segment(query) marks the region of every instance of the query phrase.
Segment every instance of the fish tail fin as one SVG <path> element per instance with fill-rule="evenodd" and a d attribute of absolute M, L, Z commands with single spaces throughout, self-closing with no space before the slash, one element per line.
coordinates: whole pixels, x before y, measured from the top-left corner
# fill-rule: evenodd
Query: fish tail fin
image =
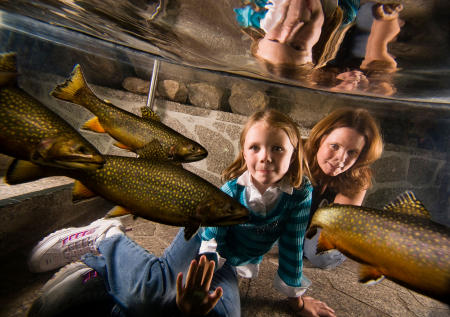
<path fill-rule="evenodd" d="M 5 182 L 11 185 L 20 184 L 40 179 L 48 176 L 44 169 L 39 166 L 28 161 L 15 159 L 9 166 L 7 172 L 5 176 Z"/>
<path fill-rule="evenodd" d="M 93 197 L 96 196 L 98 196 L 83 184 L 79 181 L 75 181 L 74 186 L 72 192 L 72 199 L 74 202 Z"/>
<path fill-rule="evenodd" d="M 86 93 L 94 95 L 94 94 L 87 84 L 81 69 L 81 67 L 78 63 L 74 68 L 69 78 L 63 83 L 56 86 L 50 94 L 55 97 L 59 99 L 76 103 L 77 96 L 79 91 L 82 90 Z"/>

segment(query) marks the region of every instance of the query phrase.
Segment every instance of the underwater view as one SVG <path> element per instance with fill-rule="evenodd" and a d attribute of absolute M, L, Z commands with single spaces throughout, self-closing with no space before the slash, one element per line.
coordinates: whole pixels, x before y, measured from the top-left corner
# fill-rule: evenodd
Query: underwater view
<path fill-rule="evenodd" d="M 0 316 L 146 316 L 239 316 L 450 316 L 450 188 L 449 184 L 450 110 L 450 4 L 446 1 L 402 0 L 376 1 L 342 0 L 117 0 L 0 0 L 0 253 L 2 257 L 0 280 Z"/>

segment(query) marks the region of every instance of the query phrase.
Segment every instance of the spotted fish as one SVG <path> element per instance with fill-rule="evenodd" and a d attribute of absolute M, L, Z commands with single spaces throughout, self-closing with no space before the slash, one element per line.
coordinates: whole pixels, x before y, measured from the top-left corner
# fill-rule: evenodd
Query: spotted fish
<path fill-rule="evenodd" d="M 333 249 L 337 249 L 343 253 L 361 264 L 360 275 L 360 282 L 367 283 L 375 283 L 386 277 L 416 291 L 445 302 L 449 302 L 450 298 L 450 229 L 431 220 L 430 214 L 412 192 L 405 192 L 394 201 L 381 210 L 355 206 L 334 204 L 318 209 L 314 215 L 306 237 L 312 237 L 316 232 L 318 227 L 322 228 L 320 235 L 317 249 L 318 253 Z"/>
<path fill-rule="evenodd" d="M 38 164 L 51 165 L 68 168 L 82 168 L 95 169 L 102 165 L 104 161 L 98 150 L 83 137 L 71 126 L 59 116 L 23 90 L 19 88 L 14 77 L 7 75 L 1 79 L 10 78 L 9 82 L 3 81 L 0 87 L 0 153 L 20 159 L 29 160 Z M 0 55 L 0 78 L 2 73 L 13 74 L 16 67 L 16 53 L 10 53 Z"/>
<path fill-rule="evenodd" d="M 97 132 L 105 132 L 118 141 L 117 146 L 133 151 L 141 155 L 145 153 L 146 156 L 158 157 L 179 162 L 191 162 L 200 160 L 206 157 L 208 153 L 205 148 L 196 142 L 184 136 L 162 123 L 156 113 L 147 107 L 141 109 L 142 117 L 137 116 L 97 97 L 89 87 L 83 75 L 80 65 L 76 65 L 73 70 L 71 76 L 63 83 L 57 86 L 51 93 L 54 97 L 81 105 L 97 116 L 85 123 L 84 128 Z"/>
<path fill-rule="evenodd" d="M 59 175 L 71 177 L 79 181 L 75 183 L 73 196 L 75 200 L 87 198 L 97 194 L 118 205 L 109 216 L 118 216 L 128 213 L 153 221 L 170 225 L 186 227 L 185 236 L 187 240 L 196 232 L 199 226 L 218 226 L 231 225 L 246 222 L 250 216 L 248 210 L 235 200 L 210 183 L 198 176 L 169 161 L 156 159 L 148 159 L 114 156 L 104 156 L 106 161 L 103 167 L 96 170 L 82 170 L 78 171 L 63 169 L 43 168 L 25 161 L 15 160 L 8 170 L 5 180 L 10 184 L 15 184 L 33 180 L 43 177 Z"/>

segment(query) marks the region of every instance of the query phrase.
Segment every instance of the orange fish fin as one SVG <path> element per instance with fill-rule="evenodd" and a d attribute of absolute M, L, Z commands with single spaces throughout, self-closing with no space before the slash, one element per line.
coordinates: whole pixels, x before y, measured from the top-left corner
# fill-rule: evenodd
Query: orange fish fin
<path fill-rule="evenodd" d="M 109 218 L 118 217 L 131 214 L 131 212 L 127 209 L 124 207 L 120 206 L 116 206 L 110 210 L 106 215 L 104 218 Z"/>
<path fill-rule="evenodd" d="M 146 106 L 144 106 L 140 108 L 142 117 L 143 119 L 155 121 L 161 121 L 161 120 L 157 113 L 155 112 L 150 108 Z"/>
<path fill-rule="evenodd" d="M 81 127 L 84 129 L 94 131 L 92 132 L 104 133 L 106 132 L 102 125 L 101 124 L 98 119 L 98 117 L 94 117 L 85 122 L 84 125 Z"/>
<path fill-rule="evenodd" d="M 140 148 L 135 151 L 139 156 L 141 158 L 148 158 L 163 159 L 167 159 L 168 157 L 166 153 L 164 151 L 161 144 L 158 140 L 154 139 L 152 141 Z"/>
<path fill-rule="evenodd" d="M 6 174 L 4 178 L 5 183 L 11 185 L 19 184 L 36 180 L 47 176 L 43 168 L 28 161 L 15 159 L 9 166 Z"/>
<path fill-rule="evenodd" d="M 368 285 L 373 285 L 378 283 L 384 279 L 385 277 L 380 271 L 373 267 L 368 265 L 360 265 L 359 274 L 359 282 Z"/>
<path fill-rule="evenodd" d="M 86 199 L 93 197 L 98 195 L 96 194 L 79 181 L 75 181 L 72 193 L 72 200 L 75 201 L 79 201 L 85 199 Z"/>
<path fill-rule="evenodd" d="M 120 148 L 126 150 L 132 151 L 132 148 L 128 147 L 130 146 L 124 145 L 125 144 L 119 142 L 115 142 L 114 145 L 115 146 Z"/>
<path fill-rule="evenodd" d="M 84 93 L 88 93 L 93 95 L 93 93 L 87 84 L 82 72 L 81 67 L 78 63 L 73 69 L 71 74 L 69 78 L 63 83 L 56 86 L 55 88 L 50 94 L 55 97 L 62 100 L 73 102 L 77 99 L 77 95 L 80 90 L 83 89 Z"/>
<path fill-rule="evenodd" d="M 431 215 L 420 200 L 417 199 L 415 195 L 412 191 L 406 191 L 398 196 L 395 200 L 386 205 L 383 209 L 386 210 L 407 214 L 413 216 L 420 216 L 431 219 Z"/>
<path fill-rule="evenodd" d="M 323 233 L 323 231 L 321 231 L 321 232 L 318 239 L 317 249 L 316 254 L 330 250 L 335 249 L 335 247 L 327 238 Z"/>
<path fill-rule="evenodd" d="M 196 233 L 200 226 L 199 224 L 188 224 L 190 225 L 186 225 L 184 231 L 184 236 L 186 241 L 190 240 L 195 233 Z"/>

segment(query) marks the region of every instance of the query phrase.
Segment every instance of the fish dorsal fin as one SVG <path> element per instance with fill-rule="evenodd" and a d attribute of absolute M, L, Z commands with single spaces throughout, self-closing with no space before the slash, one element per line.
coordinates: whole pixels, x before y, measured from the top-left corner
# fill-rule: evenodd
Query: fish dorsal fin
<path fill-rule="evenodd" d="M 105 130 L 99 121 L 98 117 L 94 117 L 86 121 L 82 127 L 83 129 L 88 130 L 99 133 L 103 133 L 107 132 Z"/>
<path fill-rule="evenodd" d="M 156 139 L 155 139 L 150 142 L 144 146 L 140 148 L 135 151 L 139 156 L 140 158 L 144 158 L 151 159 L 149 158 L 162 159 L 168 159 L 167 155 L 164 151 L 160 142 Z"/>
<path fill-rule="evenodd" d="M 74 201 L 78 201 L 90 198 L 98 195 L 96 194 L 79 181 L 75 181 L 72 193 L 72 200 Z"/>
<path fill-rule="evenodd" d="M 34 164 L 29 161 L 14 159 L 12 163 L 9 166 L 7 172 L 5 176 L 5 183 L 10 185 L 21 184 L 27 182 L 33 181 L 47 176 L 44 170 L 39 166 Z"/>
<path fill-rule="evenodd" d="M 422 202 L 417 199 L 415 195 L 412 191 L 406 191 L 398 196 L 395 200 L 386 205 L 383 209 L 386 210 L 407 214 L 413 216 L 423 216 L 421 217 L 431 218 L 429 211 L 425 207 Z"/>
<path fill-rule="evenodd" d="M 144 106 L 140 108 L 142 117 L 143 118 L 147 120 L 157 121 L 161 121 L 160 117 L 156 114 L 153 110 L 146 106 Z"/>
<path fill-rule="evenodd" d="M 14 52 L 10 52 L 8 53 L 0 54 L 0 70 L 1 72 L 5 72 L 16 73 L 17 71 L 17 67 L 16 58 L 17 54 Z"/>
<path fill-rule="evenodd" d="M 116 206 L 110 210 L 106 215 L 105 218 L 111 218 L 118 217 L 131 214 L 131 212 L 127 209 L 124 207 L 120 206 Z"/>

